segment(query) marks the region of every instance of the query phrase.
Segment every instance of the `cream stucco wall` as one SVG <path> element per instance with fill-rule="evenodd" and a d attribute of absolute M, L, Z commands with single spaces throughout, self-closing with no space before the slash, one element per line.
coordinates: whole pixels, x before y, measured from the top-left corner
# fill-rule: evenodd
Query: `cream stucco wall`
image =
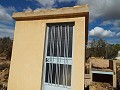
<path fill-rule="evenodd" d="M 50 23 L 69 22 L 75 22 L 74 35 L 74 47 L 73 51 L 74 55 L 73 59 L 73 63 L 72 82 L 72 90 L 84 90 L 84 70 L 85 52 L 85 33 L 86 35 L 85 28 L 85 24 L 86 18 L 83 16 L 84 17 L 65 18 L 54 19 L 28 20 L 16 21 L 14 37 L 13 49 L 12 54 L 12 58 L 10 70 L 8 86 L 8 90 L 42 90 L 43 74 L 44 53 L 46 36 L 46 23 Z"/>

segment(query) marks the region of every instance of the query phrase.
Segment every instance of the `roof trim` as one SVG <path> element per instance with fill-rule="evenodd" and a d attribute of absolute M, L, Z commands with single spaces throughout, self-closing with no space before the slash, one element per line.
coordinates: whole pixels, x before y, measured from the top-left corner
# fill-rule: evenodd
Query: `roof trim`
<path fill-rule="evenodd" d="M 89 9 L 88 10 L 88 5 L 82 5 L 80 6 L 68 7 L 56 9 L 43 9 L 31 11 L 21 12 L 17 12 L 13 13 L 13 16 L 12 17 L 16 20 L 28 20 L 35 19 L 33 20 L 38 19 L 51 19 L 58 18 L 62 18 L 66 17 L 64 18 L 79 17 L 88 15 Z"/>

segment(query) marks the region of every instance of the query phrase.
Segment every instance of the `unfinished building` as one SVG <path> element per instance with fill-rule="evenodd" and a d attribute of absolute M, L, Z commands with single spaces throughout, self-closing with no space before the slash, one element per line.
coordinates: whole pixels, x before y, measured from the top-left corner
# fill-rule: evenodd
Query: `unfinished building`
<path fill-rule="evenodd" d="M 111 60 L 100 58 L 90 58 L 90 80 L 91 78 L 90 82 L 99 82 L 108 83 L 115 88 L 117 88 L 120 84 L 119 85 L 120 79 L 119 80 L 120 76 L 120 75 L 117 74 L 120 74 L 120 70 L 119 72 L 120 68 L 119 70 L 120 64 L 120 60 Z"/>

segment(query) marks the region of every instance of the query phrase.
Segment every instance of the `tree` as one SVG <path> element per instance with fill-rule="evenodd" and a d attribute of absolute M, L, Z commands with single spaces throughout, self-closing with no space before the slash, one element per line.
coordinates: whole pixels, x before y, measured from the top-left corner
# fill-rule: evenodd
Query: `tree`
<path fill-rule="evenodd" d="M 109 44 L 108 47 L 108 51 L 107 49 L 108 54 L 108 58 L 115 58 L 117 56 L 118 52 L 120 49 L 120 44 Z"/>
<path fill-rule="evenodd" d="M 110 44 L 105 42 L 104 40 L 100 39 L 96 41 L 97 40 L 93 39 L 90 45 L 90 46 L 91 47 L 86 50 L 89 51 L 92 55 L 90 56 L 97 57 L 103 57 L 108 59 L 115 58 L 116 57 L 118 52 L 120 49 L 120 44 Z"/>
<path fill-rule="evenodd" d="M 97 41 L 97 45 L 96 54 L 97 52 L 96 56 L 99 57 L 105 57 L 106 49 L 106 42 L 104 40 L 100 39 Z"/>
<path fill-rule="evenodd" d="M 10 37 L 2 37 L 4 38 L 0 38 L 0 53 L 5 54 L 8 59 L 12 58 L 11 57 L 12 49 L 12 39 L 11 41 Z"/>
<path fill-rule="evenodd" d="M 105 48 L 106 44 L 104 40 L 100 39 L 97 41 L 94 39 L 93 40 L 91 43 L 90 49 L 92 56 L 97 57 L 105 57 Z"/>
<path fill-rule="evenodd" d="M 94 38 L 91 43 L 91 46 L 90 51 L 92 55 L 92 56 L 96 56 L 96 49 L 97 45 L 96 47 L 97 44 Z"/>

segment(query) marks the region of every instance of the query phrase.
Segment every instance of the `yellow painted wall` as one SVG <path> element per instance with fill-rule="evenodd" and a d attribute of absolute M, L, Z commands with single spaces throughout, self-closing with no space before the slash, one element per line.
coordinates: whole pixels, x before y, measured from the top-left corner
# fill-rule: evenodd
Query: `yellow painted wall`
<path fill-rule="evenodd" d="M 85 17 L 76 17 L 78 18 L 73 18 L 55 19 L 37 20 L 20 21 L 16 21 L 15 31 L 14 35 L 14 39 L 13 48 L 11 65 L 10 70 L 8 86 L 8 90 L 42 90 L 42 80 L 43 70 L 44 54 L 46 29 L 46 23 L 68 22 L 75 22 L 74 37 L 74 59 L 73 66 L 72 85 L 72 90 L 84 90 L 84 70 L 85 52 Z"/>

